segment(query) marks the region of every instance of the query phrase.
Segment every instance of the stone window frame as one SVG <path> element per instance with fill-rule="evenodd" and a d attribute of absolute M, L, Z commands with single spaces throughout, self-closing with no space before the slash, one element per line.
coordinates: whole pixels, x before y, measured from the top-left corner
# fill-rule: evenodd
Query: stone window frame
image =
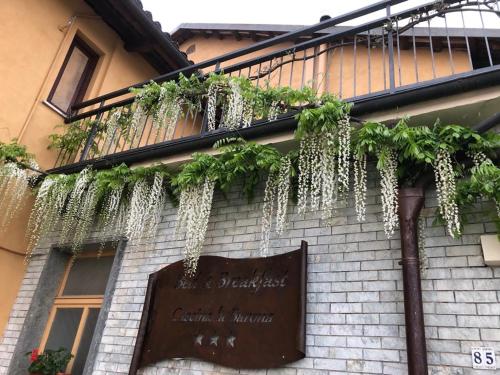
<path fill-rule="evenodd" d="M 12 375 L 25 375 L 30 362 L 25 353 L 39 346 L 46 328 L 50 312 L 64 276 L 67 263 L 71 256 L 66 246 L 52 245 L 49 251 L 38 282 L 25 320 L 15 347 L 12 359 L 10 363 L 8 373 Z M 83 373 L 85 375 L 92 374 L 93 369 L 104 330 L 106 320 L 107 320 L 127 243 L 125 237 L 116 240 L 106 241 L 104 245 L 115 249 L 115 255 L 106 287 L 100 313 L 98 317 Z M 89 241 L 83 245 L 82 252 L 95 250 L 100 244 L 95 241 Z"/>

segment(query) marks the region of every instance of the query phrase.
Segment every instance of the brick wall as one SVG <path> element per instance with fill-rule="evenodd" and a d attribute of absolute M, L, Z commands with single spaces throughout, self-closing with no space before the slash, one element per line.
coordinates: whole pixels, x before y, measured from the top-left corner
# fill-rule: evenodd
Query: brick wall
<path fill-rule="evenodd" d="M 194 360 L 166 361 L 144 370 L 143 374 L 258 374 L 325 375 L 362 373 L 367 374 L 406 374 L 405 332 L 400 257 L 400 242 L 397 236 L 390 240 L 385 239 L 381 217 L 380 197 L 374 181 L 370 181 L 366 223 L 357 223 L 352 202 L 340 209 L 332 226 L 324 225 L 317 212 L 299 216 L 291 204 L 289 229 L 279 238 L 270 242 L 275 254 L 297 249 L 302 238 L 309 242 L 306 358 L 282 369 L 254 371 L 233 370 Z M 471 369 L 470 346 L 493 346 L 500 355 L 500 268 L 484 267 L 479 240 L 479 234 L 494 231 L 494 227 L 479 213 L 473 214 L 462 238 L 455 241 L 445 236 L 444 227 L 432 225 L 436 195 L 429 190 L 426 200 L 427 271 L 422 282 L 427 331 L 428 357 L 431 374 L 493 374 L 493 371 Z M 157 235 L 153 242 L 127 247 L 93 373 L 104 374 L 128 373 L 149 274 L 181 258 L 183 242 L 173 239 L 176 209 L 169 205 L 166 209 Z M 216 193 L 203 254 L 237 257 L 258 256 L 262 194 L 256 194 L 256 200 L 249 204 L 236 188 L 225 197 Z M 43 255 L 30 266 L 0 350 L 0 373 L 5 372 L 22 318 L 30 299 L 29 289 L 43 260 Z"/>

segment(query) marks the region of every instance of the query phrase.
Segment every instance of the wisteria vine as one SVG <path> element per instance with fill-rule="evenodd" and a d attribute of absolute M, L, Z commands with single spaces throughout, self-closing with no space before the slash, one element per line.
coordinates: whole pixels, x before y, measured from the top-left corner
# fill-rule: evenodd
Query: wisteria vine
<path fill-rule="evenodd" d="M 174 190 L 179 198 L 177 233 L 185 238 L 185 266 L 187 275 L 195 274 L 207 231 L 215 189 L 227 190 L 236 180 L 243 181 L 243 191 L 249 197 L 263 175 L 267 176 L 263 205 L 260 252 L 267 256 L 274 219 L 274 230 L 279 236 L 285 230 L 292 175 L 297 177 L 297 202 L 299 215 L 309 211 L 321 211 L 324 220 L 334 216 L 338 202 L 347 199 L 352 176 L 356 217 L 360 222 L 366 219 L 367 177 L 372 157 L 380 176 L 380 192 L 384 230 L 388 238 L 393 235 L 398 225 L 398 189 L 403 186 L 410 186 L 424 173 L 432 173 L 435 177 L 440 215 L 446 223 L 449 235 L 460 235 L 458 169 L 453 157 L 458 150 L 471 151 L 478 182 L 482 175 L 495 175 L 497 169 L 487 157 L 488 152 L 498 146 L 498 136 L 481 136 L 466 128 L 457 126 L 409 126 L 405 118 L 393 127 L 373 122 L 355 128 L 350 120 L 350 105 L 329 95 L 315 96 L 309 88 L 299 91 L 286 88 L 255 88 L 246 78 L 231 78 L 221 75 L 212 75 L 204 82 L 195 77 L 183 78 L 178 82 L 152 83 L 136 92 L 135 110 L 129 117 L 134 130 L 139 131 L 149 115 L 153 116 L 153 126 L 165 128 L 168 135 L 173 136 L 175 125 L 185 110 L 200 109 L 202 100 L 206 100 L 208 130 L 214 130 L 218 127 L 233 129 L 247 126 L 255 119 L 275 120 L 279 115 L 299 105 L 298 126 L 294 136 L 299 144 L 298 153 L 282 154 L 273 147 L 240 140 L 223 142 L 218 147 L 218 156 L 199 154 L 174 177 L 162 166 L 132 169 L 125 166 L 119 166 L 107 171 L 84 170 L 77 175 L 46 176 L 39 188 L 30 221 L 32 232 L 30 247 L 35 247 L 38 241 L 56 228 L 61 228 L 60 242 L 69 244 L 76 254 L 91 230 L 98 229 L 111 236 L 125 235 L 132 241 L 154 236 L 168 193 Z M 0 168 L 0 191 L 19 191 L 6 176 L 23 175 L 23 170 L 5 163 Z M 122 125 L 123 112 L 118 110 L 110 115 L 106 131 L 111 138 Z M 11 207 L 17 207 L 19 200 L 14 200 Z"/>

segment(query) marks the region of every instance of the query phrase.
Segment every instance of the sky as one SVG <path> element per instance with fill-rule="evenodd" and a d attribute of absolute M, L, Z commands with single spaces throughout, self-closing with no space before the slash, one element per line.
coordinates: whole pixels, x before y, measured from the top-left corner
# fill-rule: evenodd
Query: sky
<path fill-rule="evenodd" d="M 235 0 L 188 0 L 180 1 L 158 0 L 142 0 L 144 8 L 152 12 L 154 20 L 161 22 L 163 31 L 172 32 L 182 23 L 220 23 L 275 24 L 310 25 L 319 22 L 320 17 L 324 15 L 337 16 L 372 4 L 381 0 L 251 0 L 247 1 Z M 484 24 L 487 28 L 500 28 L 500 22 L 498 17 L 492 14 L 484 14 L 483 19 L 479 19 L 479 13 L 468 12 L 465 17 L 466 27 L 479 28 Z M 432 0 L 407 0 L 390 8 L 393 14 L 422 4 L 432 3 Z M 381 10 L 366 17 L 351 21 L 346 24 L 357 24 L 385 16 L 385 10 Z M 458 12 L 447 16 L 449 27 L 463 27 L 462 20 Z M 432 22 L 432 27 L 444 27 L 443 19 L 435 18 Z M 500 0 L 497 5 L 500 9 Z"/>
<path fill-rule="evenodd" d="M 181 23 L 250 23 L 273 24 L 287 24 L 308 25 L 317 23 L 322 15 L 336 16 L 354 10 L 379 1 L 379 0 L 279 0 L 252 0 L 248 1 L 234 0 L 192 0 L 178 1 L 156 0 L 142 0 L 144 8 L 152 12 L 154 20 L 161 22 L 164 31 L 171 32 Z M 393 12 L 399 10 L 406 9 L 413 6 L 429 2 L 420 0 L 408 0 L 403 4 L 393 7 Z M 379 12 L 377 16 L 384 15 Z"/>

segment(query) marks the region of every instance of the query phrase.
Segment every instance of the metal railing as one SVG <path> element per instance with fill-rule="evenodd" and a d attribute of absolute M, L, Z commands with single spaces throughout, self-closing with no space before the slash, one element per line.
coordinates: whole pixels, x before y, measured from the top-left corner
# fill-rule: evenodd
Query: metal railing
<path fill-rule="evenodd" d="M 392 13 L 392 6 L 405 2 L 403 0 L 386 0 L 296 31 L 281 35 L 156 78 L 156 82 L 175 80 L 181 73 L 185 75 L 197 74 L 202 78 L 212 71 L 231 76 L 247 76 L 257 86 L 286 86 L 299 89 L 309 84 L 320 92 L 330 92 L 345 100 L 354 102 L 409 90 L 434 83 L 444 82 L 500 68 L 500 0 L 443 0 Z M 204 110 L 193 114 L 186 113 L 177 123 L 174 133 L 169 135 L 164 129 L 154 127 L 149 118 L 139 132 L 128 129 L 117 129 L 111 134 L 103 135 L 100 129 L 108 121 L 113 110 L 121 107 L 124 114 L 132 114 L 134 99 L 128 87 L 72 106 L 73 113 L 67 122 L 80 121 L 88 135 L 76 151 L 69 153 L 60 152 L 55 167 L 98 158 L 153 144 L 168 146 L 171 141 L 183 138 L 187 140 L 206 135 L 208 131 L 204 125 Z M 354 23 L 361 17 L 373 15 L 385 10 L 385 15 L 354 26 L 342 26 L 344 22 Z M 305 36 L 309 37 L 307 41 L 294 42 Z M 140 87 L 148 82 L 141 82 L 131 87 Z"/>

